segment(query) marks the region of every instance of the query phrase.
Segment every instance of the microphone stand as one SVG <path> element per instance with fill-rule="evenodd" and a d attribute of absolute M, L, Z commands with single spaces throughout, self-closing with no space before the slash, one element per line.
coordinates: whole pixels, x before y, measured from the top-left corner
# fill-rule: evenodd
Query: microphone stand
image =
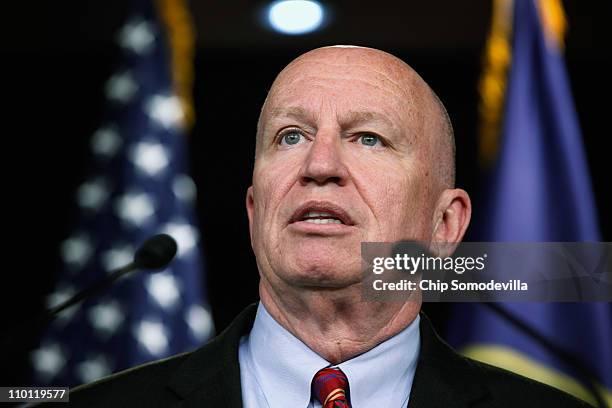
<path fill-rule="evenodd" d="M 23 322 L 10 329 L 7 336 L 0 343 L 0 361 L 6 360 L 11 352 L 10 348 L 17 340 L 26 338 L 36 329 L 44 327 L 55 319 L 60 312 L 104 291 L 120 278 L 138 269 L 158 270 L 168 265 L 177 253 L 177 245 L 175 240 L 167 234 L 158 234 L 146 240 L 136 252 L 132 262 L 120 268 L 116 269 L 103 278 L 95 282 L 58 305 L 45 311 L 33 320 Z"/>
<path fill-rule="evenodd" d="M 15 344 L 18 340 L 26 338 L 37 329 L 44 327 L 49 324 L 63 311 L 79 303 L 88 298 L 96 296 L 110 287 L 115 281 L 138 268 L 137 263 L 133 262 L 125 266 L 112 271 L 109 275 L 104 278 L 97 281 L 91 285 L 73 295 L 68 299 L 55 306 L 50 309 L 44 311 L 34 319 L 25 321 L 8 330 L 8 334 L 2 341 L 0 347 L 3 355 L 2 360 L 6 359 L 10 353 L 10 347 Z"/>
<path fill-rule="evenodd" d="M 90 297 L 94 297 L 109 288 L 117 280 L 121 277 L 137 269 L 137 265 L 133 262 L 125 266 L 115 270 L 107 276 L 107 277 L 96 282 L 92 285 L 77 293 L 65 301 L 54 307 L 44 312 L 44 314 L 39 319 L 42 324 L 47 324 L 54 320 L 60 312 Z"/>

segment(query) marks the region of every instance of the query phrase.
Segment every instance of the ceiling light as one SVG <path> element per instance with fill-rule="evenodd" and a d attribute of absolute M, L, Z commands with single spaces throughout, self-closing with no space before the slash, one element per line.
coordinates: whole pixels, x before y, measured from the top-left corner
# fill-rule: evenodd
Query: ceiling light
<path fill-rule="evenodd" d="M 268 9 L 267 15 L 270 26 L 275 30 L 284 34 L 293 35 L 305 34 L 313 31 L 317 29 L 322 25 L 324 18 L 324 11 L 323 7 L 319 2 L 311 0 L 279 0 L 271 4 Z"/>

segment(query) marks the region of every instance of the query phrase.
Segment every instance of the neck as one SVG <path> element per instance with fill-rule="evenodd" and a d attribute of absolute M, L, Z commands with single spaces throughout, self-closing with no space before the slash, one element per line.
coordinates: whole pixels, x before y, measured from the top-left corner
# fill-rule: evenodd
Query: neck
<path fill-rule="evenodd" d="M 359 284 L 340 289 L 316 288 L 283 288 L 282 291 L 274 290 L 263 278 L 260 283 L 260 296 L 263 304 L 270 315 L 282 326 L 303 342 L 311 349 L 332 364 L 338 364 L 368 351 L 398 333 L 412 323 L 420 311 L 421 303 L 420 299 L 403 302 L 394 302 L 367 301 L 362 298 L 362 289 Z"/>

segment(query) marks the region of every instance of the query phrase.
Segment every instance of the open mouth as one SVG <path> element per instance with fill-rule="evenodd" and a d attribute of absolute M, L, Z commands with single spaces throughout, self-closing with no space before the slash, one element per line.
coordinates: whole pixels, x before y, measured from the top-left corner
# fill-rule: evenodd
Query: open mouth
<path fill-rule="evenodd" d="M 329 202 L 311 201 L 306 203 L 305 203 L 296 210 L 291 218 L 290 223 L 301 222 L 320 225 L 345 225 L 350 226 L 354 224 L 348 213 L 338 206 Z"/>
<path fill-rule="evenodd" d="M 304 215 L 300 220 L 306 222 L 316 224 L 344 224 L 341 220 L 330 213 L 324 212 L 310 211 Z"/>

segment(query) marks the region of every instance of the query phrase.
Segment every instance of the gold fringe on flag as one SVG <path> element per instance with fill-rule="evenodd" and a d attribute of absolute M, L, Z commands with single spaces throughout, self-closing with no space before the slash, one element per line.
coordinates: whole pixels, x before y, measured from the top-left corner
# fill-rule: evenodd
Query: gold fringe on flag
<path fill-rule="evenodd" d="M 537 0 L 536 5 L 542 22 L 542 26 L 544 30 L 544 34 L 549 48 L 558 50 L 562 52 L 565 44 L 564 39 L 567 27 L 567 21 L 563 6 L 560 0 Z"/>
<path fill-rule="evenodd" d="M 479 85 L 480 100 L 479 109 L 479 152 L 480 160 L 484 167 L 489 167 L 496 158 L 499 148 L 499 143 L 506 93 L 507 79 L 512 57 L 513 0 L 493 0 L 493 11 L 491 27 L 483 59 L 483 71 Z M 564 38 L 567 27 L 566 17 L 561 0 L 534 0 L 537 6 L 547 43 L 550 48 L 562 52 L 564 48 Z"/>
<path fill-rule="evenodd" d="M 191 15 L 184 0 L 157 0 L 157 8 L 166 30 L 171 57 L 171 65 L 173 84 L 174 90 L 180 101 L 184 113 L 183 124 L 186 129 L 190 129 L 195 120 L 195 114 L 193 103 L 192 90 L 194 79 L 195 31 Z"/>
<path fill-rule="evenodd" d="M 499 147 L 499 134 L 503 112 L 506 90 L 507 78 L 511 60 L 511 47 L 513 8 L 513 0 L 493 0 L 493 8 L 492 21 L 483 59 L 483 71 L 481 75 L 479 86 L 480 99 L 479 110 L 479 154 L 481 163 L 487 167 L 493 162 L 496 157 Z"/>

